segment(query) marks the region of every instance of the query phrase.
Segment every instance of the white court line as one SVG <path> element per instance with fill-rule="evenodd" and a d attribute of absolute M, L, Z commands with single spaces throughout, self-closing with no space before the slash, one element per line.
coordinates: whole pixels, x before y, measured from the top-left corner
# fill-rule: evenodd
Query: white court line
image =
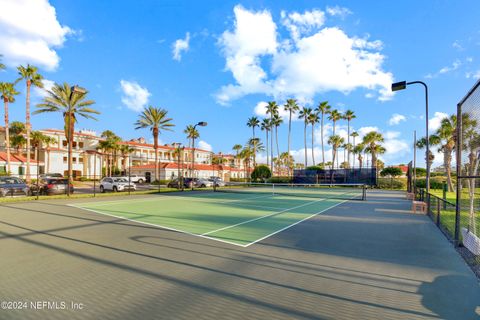
<path fill-rule="evenodd" d="M 89 209 L 81 207 L 76 207 L 76 206 L 72 204 L 73 205 L 68 205 L 74 207 L 99 214 L 117 218 L 124 220 L 130 221 L 139 224 L 141 224 L 155 227 L 159 229 L 165 229 L 178 232 L 181 233 L 199 237 L 211 240 L 213 240 L 242 247 L 246 247 L 246 245 L 242 245 L 237 243 L 225 240 L 215 238 L 202 235 L 203 234 L 197 234 L 186 231 L 173 228 L 160 225 L 141 221 L 136 220 L 128 218 L 118 216 L 106 213 L 92 209 Z"/>
<path fill-rule="evenodd" d="M 286 209 L 263 216 L 255 218 L 235 224 L 204 233 L 201 235 L 206 235 L 224 230 L 231 228 L 251 222 L 269 217 L 275 215 L 276 215 L 295 209 L 319 202 L 327 200 L 328 199 L 319 199 L 321 200 L 312 201 L 301 205 Z"/>

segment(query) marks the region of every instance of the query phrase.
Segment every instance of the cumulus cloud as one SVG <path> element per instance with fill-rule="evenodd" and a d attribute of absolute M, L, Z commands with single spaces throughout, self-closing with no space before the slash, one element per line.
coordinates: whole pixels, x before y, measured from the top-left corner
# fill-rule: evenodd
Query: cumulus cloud
<path fill-rule="evenodd" d="M 406 117 L 403 115 L 395 113 L 396 114 L 393 114 L 391 118 L 390 118 L 388 122 L 390 126 L 397 125 L 402 121 L 406 121 Z"/>
<path fill-rule="evenodd" d="M 461 65 L 462 67 L 462 62 L 458 59 L 456 59 L 450 66 L 446 66 L 441 68 L 440 70 L 435 73 L 431 74 L 431 73 L 426 75 L 425 77 L 428 78 L 435 78 L 439 76 L 440 75 L 448 73 L 457 70 Z"/>
<path fill-rule="evenodd" d="M 440 127 L 442 119 L 447 118 L 449 115 L 447 113 L 439 112 L 435 112 L 433 117 L 429 119 L 429 131 L 435 131 Z"/>
<path fill-rule="evenodd" d="M 473 72 L 471 71 L 465 73 L 465 77 L 468 79 L 472 78 L 473 79 L 480 79 L 480 70 L 478 70 Z"/>
<path fill-rule="evenodd" d="M 390 88 L 393 79 L 392 74 L 383 70 L 382 65 L 385 58 L 379 51 L 383 45 L 381 41 L 370 41 L 367 37 L 361 38 L 348 35 L 338 27 L 323 27 L 324 13 L 318 10 L 308 11 L 301 14 L 296 12 L 290 13 L 282 12 L 282 23 L 290 32 L 290 38 L 281 39 L 270 11 L 250 11 L 238 5 L 234 8 L 235 20 L 233 30 L 226 30 L 220 38 L 219 43 L 226 60 L 225 70 L 232 73 L 235 83 L 223 86 L 216 95 L 217 103 L 228 105 L 231 101 L 250 94 L 264 94 L 276 98 L 294 97 L 303 102 L 310 102 L 315 94 L 330 91 L 339 91 L 346 94 L 358 88 L 362 88 L 372 91 L 377 91 L 376 97 L 382 101 L 390 99 L 392 95 Z"/>
<path fill-rule="evenodd" d="M 133 82 L 122 80 L 120 82 L 122 93 L 121 101 L 130 109 L 134 111 L 138 112 L 142 111 L 145 106 L 146 106 L 151 95 L 149 91 L 145 88 L 140 86 L 137 82 Z"/>
<path fill-rule="evenodd" d="M 268 103 L 264 101 L 259 101 L 261 102 L 258 102 L 254 109 L 254 114 L 261 117 L 265 118 L 269 118 L 270 116 L 267 112 L 266 106 L 267 108 Z M 288 120 L 289 116 L 289 112 L 285 111 L 283 105 L 279 105 L 279 109 L 278 110 L 279 116 L 283 118 L 285 120 L 283 121 Z M 297 116 L 292 115 L 292 121 L 297 120 Z"/>
<path fill-rule="evenodd" d="M 198 148 L 201 149 L 208 151 L 212 151 L 213 150 L 212 146 L 208 143 L 202 140 L 201 139 L 198 143 Z"/>
<path fill-rule="evenodd" d="M 343 19 L 347 16 L 353 13 L 348 8 L 337 6 L 332 7 L 328 6 L 327 5 L 326 11 L 329 15 L 334 16 L 338 16 L 342 18 Z"/>
<path fill-rule="evenodd" d="M 46 79 L 44 79 L 42 80 L 43 88 L 39 88 L 35 86 L 33 88 L 34 94 L 38 96 L 38 97 L 42 97 L 42 98 L 47 96 L 47 91 L 50 91 L 51 89 L 55 83 L 54 81 Z"/>
<path fill-rule="evenodd" d="M 172 46 L 173 48 L 172 52 L 174 61 L 175 60 L 180 61 L 182 56 L 182 52 L 187 52 L 189 49 L 190 33 L 188 32 L 187 31 L 185 39 L 177 39 Z"/>
<path fill-rule="evenodd" d="M 54 70 L 58 67 L 60 59 L 55 49 L 62 47 L 66 40 L 66 36 L 75 32 L 67 26 L 61 25 L 57 18 L 55 8 L 46 0 L 4 0 L 1 7 L 0 14 L 0 51 L 4 56 L 5 64 L 14 66 L 29 63 L 36 65 L 50 71 Z"/>

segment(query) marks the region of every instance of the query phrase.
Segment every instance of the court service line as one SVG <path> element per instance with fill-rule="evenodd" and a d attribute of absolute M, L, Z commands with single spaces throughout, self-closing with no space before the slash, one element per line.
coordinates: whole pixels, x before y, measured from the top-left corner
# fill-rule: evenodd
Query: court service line
<path fill-rule="evenodd" d="M 255 218 L 235 224 L 204 233 L 201 235 L 206 235 L 221 231 L 235 227 L 258 220 L 283 213 L 291 210 L 300 208 L 309 205 L 319 202 L 327 200 L 328 199 L 319 199 L 321 200 L 312 201 L 301 205 L 286 209 L 263 216 Z"/>
<path fill-rule="evenodd" d="M 333 208 L 346 202 L 350 200 L 348 199 L 334 205 L 324 209 L 309 216 L 294 223 L 276 231 L 263 237 L 245 245 L 243 245 L 243 247 L 247 247 L 263 240 L 294 226 L 317 215 L 322 213 Z"/>
<path fill-rule="evenodd" d="M 206 239 L 213 240 L 242 247 L 247 247 L 244 245 L 233 242 L 225 240 L 207 236 L 205 236 L 201 234 L 192 233 L 187 231 L 177 229 L 156 224 L 140 221 L 111 214 L 106 213 L 92 209 L 85 208 L 81 207 L 77 207 L 74 205 L 68 205 L 80 209 L 92 212 L 99 214 L 117 218 L 125 220 L 136 223 L 137 224 L 141 224 L 155 227 L 159 229 L 164 229 L 186 234 L 193 236 L 197 236 Z"/>

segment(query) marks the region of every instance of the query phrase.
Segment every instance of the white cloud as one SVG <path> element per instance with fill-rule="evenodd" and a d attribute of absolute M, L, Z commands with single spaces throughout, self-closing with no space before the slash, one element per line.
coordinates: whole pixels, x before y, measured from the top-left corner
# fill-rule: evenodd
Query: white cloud
<path fill-rule="evenodd" d="M 463 47 L 458 40 L 456 40 L 452 43 L 452 47 L 460 51 L 463 51 L 464 49 Z"/>
<path fill-rule="evenodd" d="M 468 71 L 470 72 L 466 72 L 465 77 L 468 79 L 472 78 L 473 79 L 480 79 L 480 70 L 478 70 L 474 72 Z"/>
<path fill-rule="evenodd" d="M 376 131 L 378 132 L 380 131 L 378 127 L 374 126 L 365 126 L 367 127 L 362 127 L 357 130 L 356 130 L 359 134 L 359 139 L 361 139 L 368 133 L 372 131 Z"/>
<path fill-rule="evenodd" d="M 39 97 L 43 97 L 42 98 L 47 96 L 47 91 L 50 91 L 53 86 L 55 83 L 54 81 L 46 79 L 41 80 L 43 84 L 43 88 L 39 88 L 35 86 L 33 88 L 34 93 Z"/>
<path fill-rule="evenodd" d="M 174 61 L 175 60 L 180 61 L 181 59 L 182 52 L 187 52 L 189 49 L 190 33 L 188 32 L 187 31 L 185 39 L 177 39 L 172 46 L 173 48 L 172 52 Z"/>
<path fill-rule="evenodd" d="M 442 119 L 447 118 L 449 115 L 447 113 L 439 112 L 435 112 L 433 117 L 429 119 L 429 131 L 435 131 L 440 127 Z"/>
<path fill-rule="evenodd" d="M 283 18 L 282 23 L 291 29 L 295 26 L 289 39 L 277 39 L 277 25 L 273 20 L 269 11 L 249 11 L 239 5 L 234 8 L 235 18 L 234 29 L 225 31 L 219 41 L 226 60 L 226 70 L 232 73 L 235 83 L 223 86 L 216 95 L 217 103 L 226 104 L 248 94 L 264 94 L 277 98 L 293 97 L 302 102 L 310 102 L 315 94 L 330 91 L 339 91 L 346 94 L 358 88 L 378 91 L 378 99 L 382 101 L 390 99 L 393 94 L 390 89 L 393 78 L 391 73 L 383 71 L 382 66 L 385 57 L 378 51 L 382 45 L 382 41 L 371 41 L 366 38 L 351 37 L 338 27 L 322 28 L 323 22 L 322 14 L 319 10 L 302 13 L 282 13 Z M 314 33 L 311 35 L 304 35 L 305 32 Z M 268 58 L 268 64 L 261 64 Z M 268 71 L 264 65 L 270 66 Z"/>
<path fill-rule="evenodd" d="M 261 117 L 265 118 L 269 118 L 270 116 L 267 112 L 266 106 L 267 108 L 268 103 L 264 101 L 259 101 L 261 102 L 258 102 L 254 109 L 254 114 Z M 288 120 L 289 116 L 289 112 L 285 111 L 283 105 L 279 105 L 278 112 L 279 112 L 279 116 L 283 118 L 285 120 L 283 121 Z M 292 115 L 292 121 L 296 121 L 298 117 Z"/>
<path fill-rule="evenodd" d="M 121 80 L 120 82 L 122 93 L 121 101 L 130 109 L 134 111 L 138 112 L 142 111 L 145 106 L 146 106 L 151 95 L 149 91 L 146 88 L 142 87 L 137 83 L 124 80 Z"/>
<path fill-rule="evenodd" d="M 396 114 L 393 114 L 391 118 L 390 118 L 388 122 L 390 126 L 397 125 L 402 121 L 406 121 L 406 117 L 403 115 L 395 113 Z"/>
<path fill-rule="evenodd" d="M 0 16 L 0 51 L 4 56 L 5 64 L 14 66 L 28 63 L 40 66 L 50 71 L 54 70 L 58 67 L 60 59 L 55 49 L 62 47 L 67 37 L 65 36 L 76 33 L 67 26 L 62 26 L 57 19 L 55 8 L 46 0 L 3 0 L 1 5 Z"/>
<path fill-rule="evenodd" d="M 213 149 L 211 145 L 206 142 L 202 140 L 200 140 L 198 144 L 198 148 L 201 149 L 208 151 L 212 151 Z"/>
<path fill-rule="evenodd" d="M 311 11 L 306 11 L 302 14 L 297 12 L 293 12 L 288 14 L 284 11 L 281 12 L 282 23 L 289 31 L 292 37 L 295 41 L 302 35 L 307 34 L 322 27 L 325 21 L 325 15 L 323 11 L 317 10 L 316 9 Z"/>
<path fill-rule="evenodd" d="M 458 59 L 456 59 L 450 66 L 446 66 L 441 68 L 438 72 L 432 74 L 431 72 L 424 77 L 429 79 L 438 77 L 440 75 L 448 73 L 457 70 L 461 65 L 462 67 L 462 62 Z"/>
<path fill-rule="evenodd" d="M 343 19 L 348 15 L 352 14 L 352 10 L 351 12 L 348 8 L 337 6 L 332 7 L 328 6 L 327 5 L 326 11 L 329 15 L 334 16 L 338 16 L 342 18 Z"/>

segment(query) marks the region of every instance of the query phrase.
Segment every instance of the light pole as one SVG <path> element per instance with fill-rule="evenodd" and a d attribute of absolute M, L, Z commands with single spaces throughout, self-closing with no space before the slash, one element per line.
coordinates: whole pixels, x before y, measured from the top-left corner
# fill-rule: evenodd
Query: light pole
<path fill-rule="evenodd" d="M 406 89 L 406 86 L 414 84 L 420 84 L 424 86 L 425 92 L 426 114 L 426 119 L 425 117 L 426 125 L 426 158 L 425 156 L 426 164 L 426 191 L 428 195 L 430 188 L 430 164 L 429 131 L 429 126 L 428 122 L 429 120 L 428 97 L 428 86 L 424 82 L 420 81 L 416 81 L 410 82 L 403 81 L 397 82 L 392 84 L 391 87 L 392 91 L 398 91 Z"/>
<path fill-rule="evenodd" d="M 73 132 L 71 124 L 72 120 L 72 99 L 74 94 L 76 93 L 81 94 L 85 94 L 86 90 L 76 85 L 75 85 L 71 87 L 71 90 L 68 103 L 68 124 L 68 165 L 67 163 L 68 169 L 68 179 L 67 192 L 67 196 L 70 196 L 70 190 L 71 192 L 70 183 L 74 183 L 72 181 L 71 173 L 72 169 L 72 163 L 71 155 L 72 157 Z"/>
<path fill-rule="evenodd" d="M 193 181 L 193 177 L 195 170 L 194 166 L 195 164 L 195 134 L 193 134 L 192 139 L 192 182 L 191 180 L 192 187 L 191 187 L 193 192 L 194 186 Z M 201 126 L 203 127 L 207 126 L 207 122 L 201 121 L 196 124 L 195 124 L 193 128 L 193 131 L 194 133 L 197 126 Z"/>

